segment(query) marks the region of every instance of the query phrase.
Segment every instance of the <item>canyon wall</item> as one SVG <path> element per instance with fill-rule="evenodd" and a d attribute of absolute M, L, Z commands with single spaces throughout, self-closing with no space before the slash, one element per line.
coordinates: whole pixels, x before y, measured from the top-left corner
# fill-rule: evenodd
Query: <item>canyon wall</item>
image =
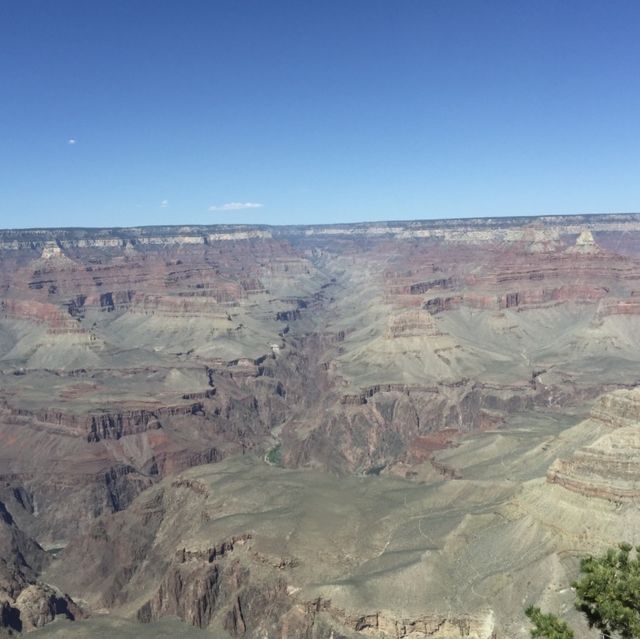
<path fill-rule="evenodd" d="M 635 501 L 637 400 L 634 389 L 640 382 L 640 214 L 402 222 L 302 227 L 196 226 L 113 229 L 0 230 L 0 499 L 15 526 L 42 548 L 76 548 L 68 557 L 95 556 L 99 566 L 85 572 L 100 585 L 91 607 L 134 607 L 137 620 L 151 624 L 168 614 L 233 636 L 283 633 L 276 616 L 286 619 L 290 633 L 334 632 L 336 636 L 490 636 L 497 627 L 480 604 L 466 616 L 365 607 L 360 602 L 328 596 L 326 589 L 292 599 L 284 573 L 295 568 L 286 557 L 265 560 L 269 568 L 257 568 L 250 528 L 216 533 L 207 558 L 185 547 L 183 560 L 176 556 L 178 542 L 159 545 L 155 535 L 167 513 L 151 507 L 146 495 L 175 494 L 185 487 L 153 492 L 193 466 L 212 467 L 243 456 L 258 465 L 321 471 L 343 478 L 454 484 L 467 481 L 468 466 L 454 464 L 445 453 L 486 434 L 507 432 L 517 415 L 548 415 L 563 422 L 584 420 L 586 432 L 598 434 L 537 463 L 548 488 L 613 503 Z M 67 596 L 39 579 L 47 561 L 19 582 L 27 600 Z M 116 540 L 115 522 L 128 521 L 141 546 Z M 134 579 L 128 568 L 145 555 L 159 567 Z M 18 589 L 14 586 L 2 613 L 7 620 L 17 605 Z M 56 569 L 80 593 L 85 586 Z M 171 555 L 160 559 L 153 554 L 157 545 Z"/>

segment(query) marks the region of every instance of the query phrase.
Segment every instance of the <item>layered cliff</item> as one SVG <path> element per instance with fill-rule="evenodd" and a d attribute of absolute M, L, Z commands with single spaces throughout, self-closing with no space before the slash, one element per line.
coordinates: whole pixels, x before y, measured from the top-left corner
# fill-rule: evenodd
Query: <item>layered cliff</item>
<path fill-rule="evenodd" d="M 504 530 L 495 518 L 521 481 L 549 479 L 544 487 L 581 500 L 590 495 L 616 501 L 635 500 L 636 396 L 627 390 L 639 384 L 640 215 L 403 222 L 305 227 L 174 227 L 0 231 L 0 496 L 19 529 L 41 544 L 70 548 L 55 573 L 83 594 L 95 586 L 93 603 L 152 625 L 168 615 L 233 636 L 306 636 L 490 636 L 499 627 L 497 601 L 510 587 L 488 564 L 466 556 L 462 539 L 472 539 L 478 528 L 486 548 L 515 569 L 516 593 L 524 594 L 524 568 L 510 552 L 490 545 L 493 524 L 512 542 L 527 533 L 509 519 Z M 171 477 L 194 466 L 215 466 L 242 455 L 285 482 L 277 466 L 322 470 L 348 481 L 407 481 L 376 498 L 406 503 L 404 490 L 432 493 L 440 520 L 389 510 L 348 533 L 357 536 L 369 525 L 375 538 L 368 551 L 341 554 L 332 573 L 317 574 L 318 589 L 302 577 L 312 524 L 284 556 L 275 556 L 266 529 L 279 540 L 291 532 L 288 514 L 303 502 L 276 504 L 276 519 L 256 517 L 264 503 L 263 485 L 246 511 L 206 496 L 214 483 L 189 476 L 174 487 Z M 555 538 L 546 524 L 526 541 L 526 552 L 560 578 L 571 571 L 555 554 Z M 529 420 L 564 429 L 589 415 L 582 433 L 557 446 L 537 433 L 528 448 Z M 401 591 L 411 606 L 387 597 L 406 578 L 410 584 L 431 579 L 429 605 L 411 590 Z M 385 518 L 397 517 L 423 546 L 417 550 L 396 530 L 393 545 Z M 473 587 L 449 596 L 437 589 L 449 574 Z M 328 539 L 354 516 L 345 509 L 335 520 L 329 505 L 321 513 L 333 523 Z M 96 560 L 75 581 L 65 572 L 79 556 Z M 354 489 L 350 498 L 364 510 L 375 507 Z M 181 528 L 184 517 L 202 522 L 202 531 Z M 201 500 L 210 505 L 185 515 L 181 508 Z M 290 489 L 313 498 L 303 478 Z M 217 526 L 226 517 L 256 525 Z M 317 540 L 329 556 L 336 549 Z"/>
<path fill-rule="evenodd" d="M 0 436 L 3 442 L 3 468 L 13 487 L 27 487 L 37 502 L 50 501 L 51 487 L 75 484 L 100 495 L 98 509 L 81 506 L 80 521 L 87 521 L 87 513 L 125 507 L 140 489 L 168 473 L 235 453 L 279 447 L 284 464 L 320 466 L 339 472 L 363 472 L 423 460 L 442 431 L 450 442 L 459 434 L 500 424 L 513 410 L 583 402 L 607 389 L 637 382 L 633 361 L 640 355 L 633 336 L 639 327 L 634 304 L 640 268 L 628 238 L 640 234 L 640 219 L 634 215 L 410 222 L 308 227 L 172 227 L 0 231 Z M 34 443 L 58 451 L 55 461 L 31 453 Z M 39 487 L 40 470 L 48 469 Z"/>
<path fill-rule="evenodd" d="M 59 616 L 74 620 L 82 617 L 82 612 L 72 599 L 55 588 L 44 583 L 37 578 L 38 573 L 48 564 L 50 558 L 37 542 L 20 530 L 4 503 L 0 502 L 0 636 L 9 636 L 18 632 L 27 632 L 45 625 Z"/>
<path fill-rule="evenodd" d="M 604 424 L 609 431 L 591 444 L 575 451 L 571 457 L 557 460 L 550 468 L 547 477 L 548 481 L 581 494 L 605 499 L 616 502 L 629 501 L 633 502 L 640 498 L 640 388 L 628 391 L 619 391 L 603 396 L 595 405 L 591 413 L 591 419 Z"/>
<path fill-rule="evenodd" d="M 49 575 L 74 591 L 82 591 L 91 605 L 119 610 L 132 610 L 140 623 L 149 625 L 166 616 L 177 616 L 186 623 L 231 637 L 365 637 L 431 637 L 488 639 L 493 636 L 496 620 L 489 607 L 475 602 L 470 612 L 448 616 L 443 608 L 427 604 L 429 596 L 415 593 L 401 606 L 397 603 L 410 592 L 407 584 L 393 601 L 382 602 L 387 585 L 375 566 L 368 567 L 402 530 L 389 522 L 381 531 L 371 524 L 381 515 L 402 512 L 391 497 L 401 484 L 370 486 L 364 492 L 358 480 L 341 481 L 309 472 L 292 473 L 242 460 L 230 460 L 214 468 L 193 470 L 173 481 L 167 480 L 139 497 L 129 510 L 102 520 L 64 551 Z M 389 570 L 389 577 L 399 585 L 406 574 L 401 566 Z M 70 557 L 83 557 L 80 571 L 71 569 Z M 349 586 L 348 574 L 366 573 Z M 113 565 L 126 567 L 114 573 Z M 371 597 L 361 597 L 369 589 Z"/>

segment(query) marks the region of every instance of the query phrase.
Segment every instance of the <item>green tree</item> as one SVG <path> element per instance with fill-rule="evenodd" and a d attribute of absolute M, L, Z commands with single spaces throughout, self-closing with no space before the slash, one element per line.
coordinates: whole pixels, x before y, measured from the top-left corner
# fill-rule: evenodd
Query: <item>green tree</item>
<path fill-rule="evenodd" d="M 524 611 L 527 616 L 534 625 L 534 629 L 531 632 L 531 636 L 536 639 L 538 638 L 545 639 L 574 639 L 574 633 L 565 622 L 559 619 L 554 614 L 546 614 L 541 612 L 540 608 L 531 606 Z"/>
<path fill-rule="evenodd" d="M 605 638 L 620 636 L 623 639 L 632 639 L 640 637 L 640 561 L 638 557 L 640 547 L 636 548 L 635 556 L 631 557 L 632 545 L 621 543 L 618 549 L 609 549 L 602 557 L 588 557 L 582 560 L 581 565 L 582 578 L 572 584 L 576 592 L 576 607 L 585 614 L 590 626 L 598 629 Z"/>
<path fill-rule="evenodd" d="M 603 639 L 640 639 L 640 546 L 636 547 L 635 554 L 631 545 L 622 542 L 617 549 L 610 549 L 599 557 L 586 557 L 581 562 L 581 577 L 572 584 L 576 594 L 576 608 L 584 613 L 590 626 L 599 630 Z M 574 633 L 565 622 L 550 614 L 545 614 L 538 608 L 531 606 L 524 611 L 534 626 L 530 635 L 536 639 L 574 639 Z"/>

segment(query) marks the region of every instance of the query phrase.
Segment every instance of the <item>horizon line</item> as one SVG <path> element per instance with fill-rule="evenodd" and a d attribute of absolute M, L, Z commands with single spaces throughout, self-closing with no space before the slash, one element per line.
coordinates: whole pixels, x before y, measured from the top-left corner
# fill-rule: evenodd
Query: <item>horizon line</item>
<path fill-rule="evenodd" d="M 429 224 L 479 221 L 536 220 L 567 218 L 626 217 L 640 216 L 640 212 L 607 212 L 605 213 L 573 213 L 485 216 L 456 217 L 442 218 L 411 218 L 401 219 L 371 220 L 355 222 L 347 222 L 300 224 L 230 223 L 206 224 L 195 224 L 187 223 L 120 226 L 80 226 L 14 227 L 0 228 L 0 233 L 13 232 L 77 231 L 104 231 L 182 228 L 206 228 L 246 229 L 250 228 L 261 229 L 349 227 L 398 224 Z"/>

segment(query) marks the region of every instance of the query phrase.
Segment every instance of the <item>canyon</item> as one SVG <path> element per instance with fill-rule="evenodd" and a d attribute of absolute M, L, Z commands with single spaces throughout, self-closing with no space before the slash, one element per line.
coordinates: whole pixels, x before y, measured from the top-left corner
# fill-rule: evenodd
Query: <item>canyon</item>
<path fill-rule="evenodd" d="M 625 540 L 635 544 L 640 522 L 640 214 L 469 219 L 278 227 L 233 225 L 122 228 L 0 230 L 0 636 L 67 637 L 167 637 L 492 639 L 529 636 L 524 608 L 531 603 L 572 617 L 570 583 L 577 573 L 580 556 Z"/>

